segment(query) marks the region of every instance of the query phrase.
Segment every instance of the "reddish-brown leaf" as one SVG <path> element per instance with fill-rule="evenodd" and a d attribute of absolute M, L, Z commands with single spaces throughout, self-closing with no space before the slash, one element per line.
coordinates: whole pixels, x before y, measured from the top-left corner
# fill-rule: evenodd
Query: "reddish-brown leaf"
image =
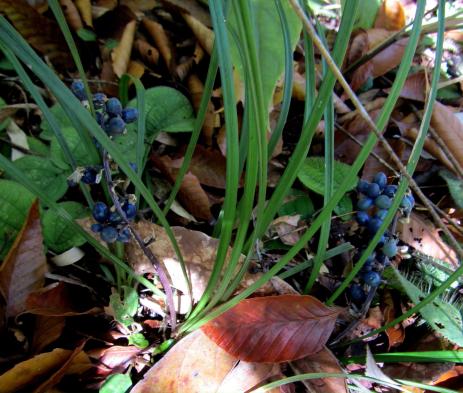
<path fill-rule="evenodd" d="M 100 363 L 107 367 L 111 369 L 117 369 L 126 368 L 131 361 L 142 351 L 140 349 L 134 346 L 116 346 L 118 345 L 107 348 L 101 349 L 96 349 L 92 350 L 88 353 L 90 357 L 98 359 Z"/>
<path fill-rule="evenodd" d="M 409 76 L 406 81 L 401 91 L 400 96 L 404 98 L 424 102 L 426 97 L 427 89 L 426 91 L 427 86 L 426 75 L 424 72 L 419 72 Z"/>
<path fill-rule="evenodd" d="M 5 300 L 6 304 L 6 317 L 15 316 L 25 310 L 26 299 L 31 292 L 43 286 L 47 268 L 46 259 L 42 244 L 43 240 L 42 231 L 39 214 L 39 205 L 37 200 L 31 206 L 25 222 L 20 232 L 17 236 L 14 243 L 2 264 L 0 268 L 0 292 Z"/>
<path fill-rule="evenodd" d="M 32 343 L 32 352 L 36 354 L 41 353 L 44 348 L 55 341 L 60 337 L 63 330 L 64 330 L 66 317 L 56 317 L 42 316 L 38 315 L 35 320 L 34 331 Z"/>
<path fill-rule="evenodd" d="M 336 308 L 329 308 L 312 296 L 282 295 L 247 299 L 240 302 L 234 307 L 208 323 L 202 327 L 203 331 L 219 346 L 232 355 L 242 360 L 253 362 L 280 362 L 296 360 L 320 351 L 328 339 L 334 327 L 335 322 L 340 310 Z"/>
<path fill-rule="evenodd" d="M 384 0 L 379 8 L 374 27 L 377 28 L 384 28 L 388 30 L 399 30 L 404 27 L 406 22 L 405 11 L 400 1 L 398 0 Z"/>
<path fill-rule="evenodd" d="M 401 323 L 387 329 L 385 332 L 388 337 L 389 343 L 389 348 L 397 346 L 403 343 L 405 336 L 405 330 Z M 394 320 L 397 316 L 395 304 L 390 291 L 385 291 L 383 297 L 383 312 L 386 324 Z"/>

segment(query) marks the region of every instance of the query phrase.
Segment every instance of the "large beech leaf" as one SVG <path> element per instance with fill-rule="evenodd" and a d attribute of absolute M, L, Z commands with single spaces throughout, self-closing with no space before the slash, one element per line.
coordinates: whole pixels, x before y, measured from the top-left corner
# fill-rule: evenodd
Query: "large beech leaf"
<path fill-rule="evenodd" d="M 340 310 L 336 308 L 329 308 L 312 296 L 284 295 L 245 299 L 234 307 L 208 323 L 202 327 L 207 336 L 223 349 L 241 360 L 252 362 L 283 362 L 299 359 L 322 350 L 331 333 Z"/>
<path fill-rule="evenodd" d="M 5 300 L 6 304 L 6 317 L 15 316 L 26 309 L 25 304 L 27 296 L 33 291 L 43 286 L 45 277 L 44 276 L 47 270 L 46 258 L 42 244 L 43 240 L 39 212 L 39 204 L 36 200 L 31 207 L 27 218 L 11 249 L 7 255 L 0 268 L 0 292 Z"/>

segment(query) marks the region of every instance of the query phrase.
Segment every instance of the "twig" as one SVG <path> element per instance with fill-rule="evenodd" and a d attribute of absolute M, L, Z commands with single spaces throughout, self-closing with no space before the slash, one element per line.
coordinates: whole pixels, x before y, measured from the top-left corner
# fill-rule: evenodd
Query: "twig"
<path fill-rule="evenodd" d="M 332 58 L 330 54 L 318 36 L 313 26 L 301 7 L 296 0 L 289 0 L 296 13 L 302 21 L 305 29 L 311 38 L 313 42 L 325 60 L 330 69 L 362 117 L 372 129 L 397 167 L 399 168 L 400 172 L 407 180 L 412 189 L 428 210 L 437 226 L 445 233 L 451 246 L 456 252 L 460 260 L 463 260 L 463 250 L 449 230 L 437 214 L 427 198 L 413 179 L 408 173 L 405 167 L 390 145 L 364 108 L 362 104 L 345 79 Z"/>
<path fill-rule="evenodd" d="M 166 300 L 171 321 L 172 330 L 175 330 L 176 326 L 176 313 L 173 296 L 173 292 L 166 274 L 163 268 L 158 260 L 135 229 L 133 227 L 129 221 L 120 203 L 118 196 L 117 196 L 114 188 L 114 184 L 112 180 L 111 171 L 108 158 L 106 151 L 103 151 L 103 164 L 104 170 L 103 170 L 108 187 L 111 199 L 117 212 L 121 217 L 123 222 L 130 231 L 137 243 L 154 267 L 164 290 L 166 295 Z"/>

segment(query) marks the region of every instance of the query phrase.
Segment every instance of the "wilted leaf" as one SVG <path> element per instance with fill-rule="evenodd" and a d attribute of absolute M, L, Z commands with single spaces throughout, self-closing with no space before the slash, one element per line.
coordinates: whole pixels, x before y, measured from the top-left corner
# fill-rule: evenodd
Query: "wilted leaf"
<path fill-rule="evenodd" d="M 422 216 L 412 212 L 409 223 L 399 223 L 399 236 L 401 240 L 410 245 L 422 253 L 447 262 L 455 266 L 458 266 L 458 260 L 454 251 L 440 238 L 438 229 L 434 227 L 433 223 L 428 221 Z"/>
<path fill-rule="evenodd" d="M 383 295 L 383 313 L 386 325 L 397 317 L 396 309 L 392 295 L 390 291 L 386 290 Z M 389 344 L 389 348 L 397 346 L 402 344 L 405 338 L 405 330 L 401 323 L 400 323 L 395 326 L 388 328 L 385 332 L 388 338 Z"/>
<path fill-rule="evenodd" d="M 339 309 L 327 307 L 313 296 L 283 295 L 279 296 L 260 297 L 243 300 L 234 307 L 203 326 L 202 330 L 218 345 L 226 351 L 241 360 L 256 362 L 280 362 L 296 360 L 320 351 L 330 336 L 339 313 Z"/>
<path fill-rule="evenodd" d="M 66 317 L 56 317 L 42 316 L 38 315 L 35 319 L 33 339 L 32 340 L 32 352 L 36 354 L 41 353 L 44 348 L 55 341 L 60 337 L 63 330 L 64 330 Z"/>
<path fill-rule="evenodd" d="M 296 374 L 317 373 L 344 373 L 337 359 L 328 348 L 325 347 L 314 356 L 311 356 L 300 359 L 290 363 Z M 346 380 L 343 378 L 322 378 L 303 381 L 304 385 L 312 392 L 335 393 L 347 393 Z"/>
<path fill-rule="evenodd" d="M 300 231 L 298 230 L 298 226 L 300 219 L 300 215 L 292 215 L 290 216 L 283 216 L 279 217 L 272 221 L 268 229 L 271 234 L 276 233 L 283 243 L 288 245 L 292 245 L 296 244 L 300 237 Z"/>
<path fill-rule="evenodd" d="M 374 358 L 368 345 L 366 347 L 366 370 L 365 372 L 366 376 L 371 377 L 376 379 L 390 384 L 396 387 L 396 388 L 400 388 L 399 384 L 386 375 L 380 368 L 377 364 Z"/>
<path fill-rule="evenodd" d="M 144 40 L 139 38 L 135 41 L 134 46 L 135 49 L 140 55 L 143 58 L 144 62 L 150 66 L 154 66 L 157 65 L 159 57 L 159 51 L 154 47 Z"/>
<path fill-rule="evenodd" d="M 0 291 L 6 303 L 6 317 L 15 316 L 25 310 L 25 304 L 27 296 L 33 291 L 43 286 L 47 268 L 46 259 L 42 243 L 43 239 L 40 221 L 38 201 L 35 201 L 31 207 L 27 218 L 12 247 L 0 267 Z"/>
<path fill-rule="evenodd" d="M 160 52 L 163 59 L 166 65 L 169 70 L 173 70 L 175 68 L 173 50 L 173 46 L 170 39 L 161 24 L 155 21 L 145 18 L 141 21 L 143 25 L 148 32 L 155 43 Z"/>
<path fill-rule="evenodd" d="M 215 36 L 213 31 L 193 16 L 183 11 L 182 16 L 185 20 L 185 21 L 193 32 L 203 49 L 211 56 Z"/>
<path fill-rule="evenodd" d="M 64 372 L 59 376 L 62 377 L 66 371 L 77 371 L 81 373 L 92 366 L 87 358 L 87 365 L 82 356 L 87 357 L 84 353 L 80 351 L 76 354 L 74 351 L 56 348 L 51 352 L 44 353 L 22 362 L 18 364 L 0 376 L 0 385 L 2 389 L 2 393 L 12 393 L 35 385 L 39 381 L 44 379 L 51 381 L 54 373 L 59 373 L 62 368 Z M 74 370 L 70 370 L 72 363 L 72 359 L 75 360 L 75 364 L 81 366 Z M 47 391 L 39 387 L 36 392 Z M 54 380 L 55 384 L 59 382 L 59 379 L 55 377 Z M 77 358 L 78 354 L 82 354 Z M 46 386 L 49 388 L 53 386 Z"/>
<path fill-rule="evenodd" d="M 118 346 L 116 345 L 111 347 L 103 349 L 96 349 L 89 352 L 90 357 L 98 360 L 102 364 L 107 367 L 111 369 L 125 369 L 128 365 L 141 351 L 140 349 L 134 346 Z"/>
<path fill-rule="evenodd" d="M 426 98 L 427 94 L 427 89 L 426 91 L 427 86 L 426 75 L 424 72 L 418 72 L 407 77 L 404 85 L 400 93 L 400 96 L 407 99 L 424 102 Z"/>
<path fill-rule="evenodd" d="M 400 30 L 405 26 L 406 22 L 405 10 L 399 0 L 383 0 L 377 14 L 374 26 L 376 28 L 384 28 L 387 30 Z"/>
<path fill-rule="evenodd" d="M 131 20 L 125 27 L 122 36 L 118 45 L 113 51 L 111 55 L 113 63 L 113 69 L 115 74 L 120 78 L 127 70 L 130 59 L 134 38 L 136 27 L 136 20 Z"/>
<path fill-rule="evenodd" d="M 73 1 L 69 0 L 61 0 L 59 1 L 67 22 L 72 29 L 76 32 L 82 28 L 83 28 L 83 24 L 80 15 L 76 6 Z"/>
<path fill-rule="evenodd" d="M 24 0 L 0 0 L 0 10 L 12 23 L 22 36 L 29 42 L 31 46 L 50 59 L 52 63 L 65 67 L 73 67 L 73 62 L 62 34 L 56 22 L 43 16 L 32 7 Z"/>
<path fill-rule="evenodd" d="M 92 5 L 90 0 L 75 0 L 76 7 L 77 7 L 80 13 L 82 18 L 86 25 L 91 27 L 93 26 L 92 9 Z"/>

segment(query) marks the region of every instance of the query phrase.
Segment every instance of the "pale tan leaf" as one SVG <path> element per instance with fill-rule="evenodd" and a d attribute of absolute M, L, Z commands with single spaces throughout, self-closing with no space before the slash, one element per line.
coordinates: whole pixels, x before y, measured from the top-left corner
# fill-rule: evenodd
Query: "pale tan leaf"
<path fill-rule="evenodd" d="M 183 11 L 182 16 L 186 22 L 193 32 L 200 44 L 207 53 L 211 56 L 215 36 L 213 31 L 206 26 L 193 16 Z"/>
<path fill-rule="evenodd" d="M 73 1 L 69 0 L 59 0 L 60 4 L 66 19 L 66 20 L 70 26 L 74 31 L 77 31 L 83 27 L 83 23 L 82 22 L 81 17 L 76 6 Z"/>
<path fill-rule="evenodd" d="M 168 69 L 170 70 L 174 68 L 174 63 L 173 46 L 170 39 L 164 29 L 162 25 L 150 19 L 145 18 L 141 21 L 143 25 L 150 35 L 159 51 Z"/>
<path fill-rule="evenodd" d="M 268 230 L 271 235 L 276 234 L 284 244 L 291 245 L 295 245 L 300 238 L 300 232 L 298 229 L 300 219 L 300 215 L 295 215 L 291 216 L 283 216 L 279 217 L 272 221 L 270 225 Z"/>
<path fill-rule="evenodd" d="M 410 217 L 409 223 L 399 223 L 399 227 L 400 239 L 424 254 L 447 262 L 455 266 L 458 266 L 458 261 L 455 251 L 453 250 L 440 238 L 438 229 L 434 227 L 433 223 L 425 219 L 423 216 L 413 212 Z"/>
<path fill-rule="evenodd" d="M 290 363 L 296 374 L 315 373 L 344 373 L 337 359 L 326 346 L 322 350 L 314 355 L 297 360 Z M 322 378 L 303 381 L 304 386 L 305 385 L 309 392 L 314 393 L 322 392 L 325 393 L 347 393 L 346 379 L 342 378 Z"/>
<path fill-rule="evenodd" d="M 278 364 L 268 363 L 256 363 L 241 361 L 225 376 L 216 393 L 230 393 L 235 392 L 237 393 L 246 392 L 256 387 L 270 378 L 277 376 L 281 373 L 280 367 Z"/>
<path fill-rule="evenodd" d="M 111 55 L 113 66 L 114 73 L 119 77 L 126 73 L 130 59 L 134 37 L 136 29 L 136 20 L 131 20 L 125 27 L 122 36 L 118 45 L 113 51 Z"/>
<path fill-rule="evenodd" d="M 76 7 L 77 7 L 83 20 L 87 26 L 93 27 L 92 8 L 91 1 L 89 0 L 75 0 Z"/>
<path fill-rule="evenodd" d="M 144 61 L 144 62 L 150 66 L 154 66 L 157 65 L 159 58 L 159 52 L 156 48 L 151 45 L 146 41 L 142 39 L 137 39 L 134 44 L 134 48 L 140 55 Z"/>
<path fill-rule="evenodd" d="M 383 0 L 377 14 L 374 26 L 376 28 L 384 28 L 392 31 L 401 29 L 405 26 L 406 22 L 405 10 L 399 0 Z"/>
<path fill-rule="evenodd" d="M 24 224 L 16 239 L 0 267 L 0 292 L 5 300 L 6 304 L 6 317 L 15 316 L 25 310 L 27 297 L 33 291 L 43 286 L 47 269 L 46 259 L 42 244 L 43 240 L 42 231 L 39 214 L 39 206 L 38 201 L 35 201 L 30 208 L 28 215 Z"/>
<path fill-rule="evenodd" d="M 26 133 L 13 121 L 10 121 L 6 129 L 9 138 L 16 146 L 21 147 L 25 149 L 29 149 L 29 146 Z M 13 148 L 11 151 L 11 160 L 14 161 L 26 155 L 21 151 Z"/>

